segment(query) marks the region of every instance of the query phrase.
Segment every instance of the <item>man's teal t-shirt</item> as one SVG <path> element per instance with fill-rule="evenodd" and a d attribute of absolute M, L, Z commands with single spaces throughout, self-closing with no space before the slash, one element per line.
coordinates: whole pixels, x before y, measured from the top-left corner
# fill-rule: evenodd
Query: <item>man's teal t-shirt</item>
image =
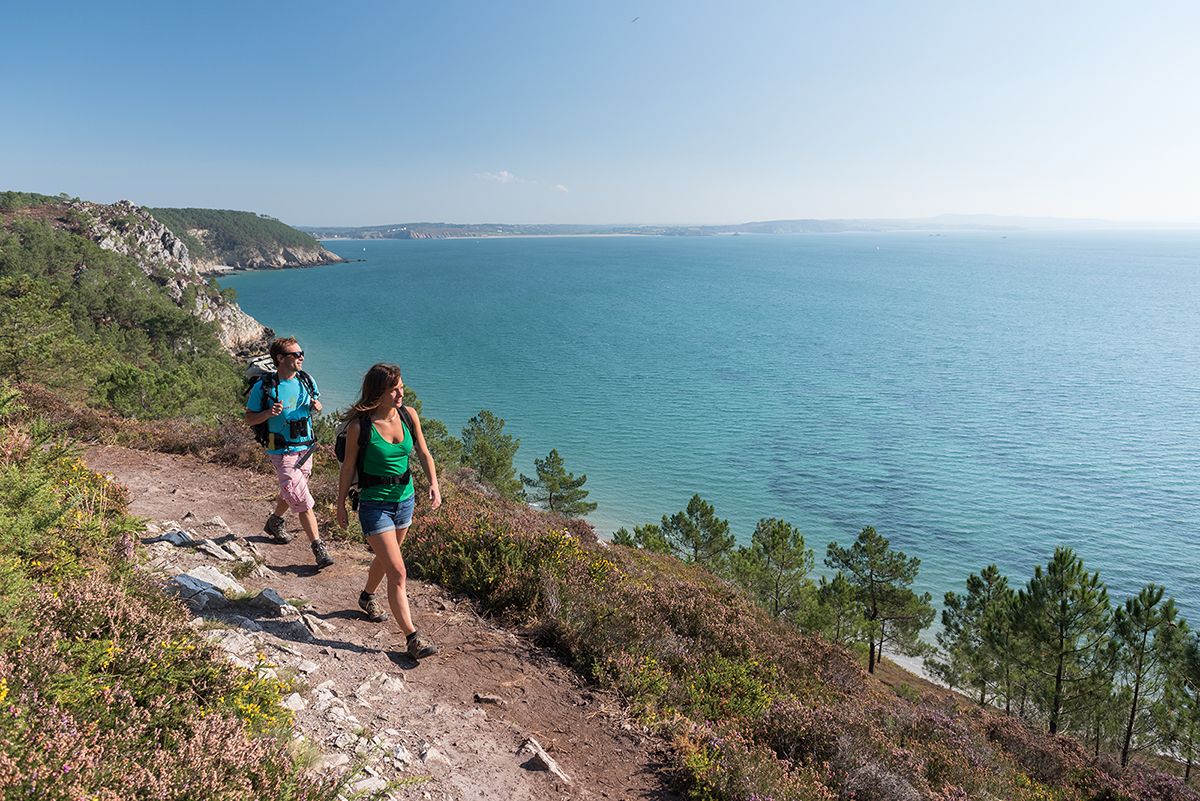
<path fill-rule="evenodd" d="M 279 381 L 277 387 L 268 392 L 269 400 L 264 400 L 262 381 L 257 381 L 252 387 L 248 397 L 246 407 L 248 411 L 259 412 L 270 407 L 277 397 L 283 408 L 282 413 L 268 419 L 268 430 L 282 440 L 311 440 L 313 437 L 311 425 L 311 405 L 312 399 L 319 396 L 319 390 L 314 379 L 313 384 L 314 393 L 311 397 L 298 377 L 294 377 L 290 379 Z M 289 422 L 293 420 L 309 420 L 303 437 L 294 437 L 289 435 Z M 308 445 L 294 445 L 290 446 L 268 449 L 266 453 L 277 454 L 307 450 Z"/>

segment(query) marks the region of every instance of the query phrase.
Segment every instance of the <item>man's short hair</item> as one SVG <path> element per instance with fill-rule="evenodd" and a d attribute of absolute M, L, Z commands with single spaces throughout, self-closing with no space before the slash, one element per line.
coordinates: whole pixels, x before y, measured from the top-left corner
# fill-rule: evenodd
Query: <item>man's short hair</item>
<path fill-rule="evenodd" d="M 282 337 L 272 340 L 269 346 L 269 353 L 274 364 L 278 365 L 279 359 L 281 355 L 289 350 L 293 346 L 299 346 L 298 341 L 293 337 Z"/>

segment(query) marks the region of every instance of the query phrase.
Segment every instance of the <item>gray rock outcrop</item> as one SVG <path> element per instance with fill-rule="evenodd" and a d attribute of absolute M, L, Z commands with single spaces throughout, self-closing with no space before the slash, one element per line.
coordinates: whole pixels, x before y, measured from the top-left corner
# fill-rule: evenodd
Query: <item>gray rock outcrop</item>
<path fill-rule="evenodd" d="M 237 303 L 224 297 L 200 272 L 193 263 L 185 243 L 144 209 L 126 200 L 109 205 L 74 200 L 69 205 L 78 220 L 77 232 L 97 243 L 99 247 L 131 258 L 152 281 L 163 287 L 172 301 L 204 321 L 216 323 L 221 344 L 234 355 L 245 355 L 262 351 L 273 332 L 242 310 Z"/>

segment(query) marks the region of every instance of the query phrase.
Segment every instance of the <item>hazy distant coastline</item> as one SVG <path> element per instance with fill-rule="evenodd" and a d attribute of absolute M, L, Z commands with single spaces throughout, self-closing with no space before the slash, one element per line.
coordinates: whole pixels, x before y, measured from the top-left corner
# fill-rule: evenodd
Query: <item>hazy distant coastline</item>
<path fill-rule="evenodd" d="M 986 215 L 940 215 L 936 217 L 908 219 L 804 219 L 764 221 L 725 225 L 652 225 L 630 224 L 616 225 L 514 224 L 419 222 L 357 227 L 333 226 L 295 226 L 300 230 L 322 240 L 408 239 L 450 239 L 491 237 L 616 236 L 705 236 L 767 234 L 921 232 L 929 233 L 973 231 L 1010 232 L 1036 230 L 1078 231 L 1181 228 L 1189 226 L 1122 222 L 1108 220 Z"/>

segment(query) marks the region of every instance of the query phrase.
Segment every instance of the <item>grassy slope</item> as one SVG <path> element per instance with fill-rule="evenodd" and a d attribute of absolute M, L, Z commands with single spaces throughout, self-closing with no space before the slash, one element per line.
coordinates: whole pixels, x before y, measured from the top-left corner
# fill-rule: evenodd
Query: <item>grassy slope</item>
<path fill-rule="evenodd" d="M 188 615 L 130 567 L 138 521 L 128 518 L 123 490 L 87 470 L 47 414 L 97 432 L 121 431 L 145 441 L 182 442 L 215 429 L 203 422 L 238 401 L 239 370 L 219 346 L 214 328 L 181 310 L 131 262 L 71 232 L 71 213 L 61 198 L 0 192 L 0 798 L 155 799 L 209 797 L 232 799 L 333 799 L 335 790 L 301 774 L 291 751 L 288 713 L 277 704 L 288 685 L 232 667 L 187 625 Z M 175 419 L 159 425 L 129 419 L 134 414 Z"/>
<path fill-rule="evenodd" d="M 620 546 L 588 545 L 564 533 L 552 518 L 461 486 L 451 488 L 441 511 L 418 518 L 406 549 L 412 572 L 477 596 L 488 610 L 535 627 L 585 675 L 618 688 L 644 721 L 675 738 L 682 773 L 697 799 L 958 799 L 1193 799 L 1200 797 L 1175 779 L 1140 766 L 1125 772 L 1091 759 L 1076 741 L 1031 730 L 1018 720 L 917 680 L 892 678 L 895 690 L 866 673 L 850 652 L 767 617 L 739 588 L 672 558 Z"/>

